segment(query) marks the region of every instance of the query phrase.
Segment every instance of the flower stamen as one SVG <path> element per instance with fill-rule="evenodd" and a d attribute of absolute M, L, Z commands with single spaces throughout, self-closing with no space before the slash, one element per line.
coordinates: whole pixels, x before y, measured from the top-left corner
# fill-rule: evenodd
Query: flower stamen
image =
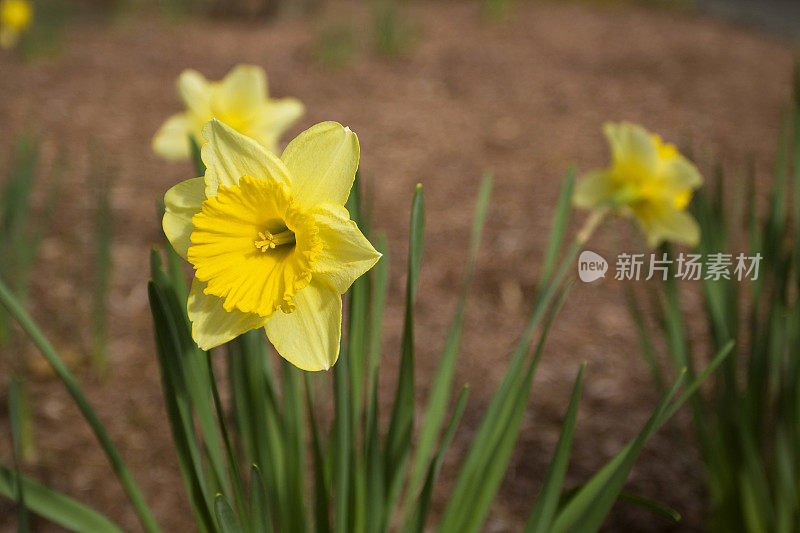
<path fill-rule="evenodd" d="M 257 233 L 260 240 L 254 241 L 254 246 L 263 252 L 267 252 L 269 250 L 285 244 L 295 244 L 295 236 L 293 232 L 287 229 L 277 234 L 273 234 L 267 231 Z"/>

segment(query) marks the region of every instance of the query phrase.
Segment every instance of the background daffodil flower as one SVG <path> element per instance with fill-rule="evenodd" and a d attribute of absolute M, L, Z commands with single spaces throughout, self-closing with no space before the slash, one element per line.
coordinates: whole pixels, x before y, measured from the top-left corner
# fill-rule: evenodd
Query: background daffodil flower
<path fill-rule="evenodd" d="M 573 200 L 577 207 L 605 210 L 636 218 L 644 231 L 650 246 L 654 247 L 666 240 L 696 245 L 701 235 L 696 221 L 686 210 L 694 190 L 702 184 L 703 180 L 696 167 L 671 144 L 663 142 L 659 136 L 651 133 L 640 126 L 624 122 L 619 124 L 607 123 L 603 128 L 611 150 L 612 163 L 609 168 L 589 172 L 576 187 Z"/>
<path fill-rule="evenodd" d="M 15 46 L 21 36 L 27 29 L 30 25 L 33 14 L 33 8 L 30 2 L 26 0 L 0 0 L 0 46 L 4 48 L 10 48 Z"/>
<path fill-rule="evenodd" d="M 206 142 L 201 153 L 207 169 L 204 177 L 187 180 L 171 188 L 165 196 L 164 232 L 177 252 L 194 266 L 195 274 L 187 305 L 194 341 L 205 351 L 261 326 L 280 355 L 303 370 L 327 370 L 338 358 L 341 334 L 342 312 L 341 296 L 357 278 L 377 263 L 380 256 L 351 219 L 345 207 L 359 161 L 359 146 L 356 134 L 335 122 L 323 122 L 303 132 L 289 144 L 280 159 L 252 139 L 213 119 L 202 129 Z"/>
<path fill-rule="evenodd" d="M 269 98 L 266 73 L 258 66 L 238 65 L 219 82 L 210 82 L 199 72 L 190 69 L 184 70 L 177 81 L 177 91 L 187 110 L 171 116 L 161 127 L 154 137 L 152 143 L 153 150 L 163 158 L 176 160 L 189 158 L 191 154 L 190 136 L 200 147 L 203 143 L 202 131 L 204 124 L 213 118 L 225 123 L 237 131 L 254 139 L 270 150 L 277 153 L 279 139 L 285 130 L 304 113 L 304 105 L 295 98 Z"/>

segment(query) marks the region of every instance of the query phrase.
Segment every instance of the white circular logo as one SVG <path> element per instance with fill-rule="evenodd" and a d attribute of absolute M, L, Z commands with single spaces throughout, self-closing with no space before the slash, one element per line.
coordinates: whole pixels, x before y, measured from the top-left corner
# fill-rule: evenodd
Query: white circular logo
<path fill-rule="evenodd" d="M 585 250 L 580 255 L 578 261 L 578 274 L 580 279 L 584 282 L 592 282 L 600 278 L 604 278 L 608 268 L 608 263 L 603 257 L 598 254 L 591 251 Z"/>

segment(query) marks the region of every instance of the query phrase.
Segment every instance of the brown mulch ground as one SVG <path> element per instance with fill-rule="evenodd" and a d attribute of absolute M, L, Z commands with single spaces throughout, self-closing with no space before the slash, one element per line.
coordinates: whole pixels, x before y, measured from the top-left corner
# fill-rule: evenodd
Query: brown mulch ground
<path fill-rule="evenodd" d="M 493 201 L 467 320 L 456 382 L 472 384 L 471 404 L 444 470 L 444 487 L 450 482 L 520 332 L 535 285 L 556 196 L 564 171 L 574 162 L 584 170 L 607 161 L 600 125 L 607 120 L 634 120 L 674 141 L 690 139 L 701 159 L 719 155 L 732 169 L 743 169 L 751 153 L 761 176 L 770 173 L 782 105 L 788 101 L 793 53 L 789 46 L 752 33 L 681 13 L 560 3 L 524 3 L 504 23 L 486 23 L 472 3 L 412 4 L 410 17 L 419 24 L 419 43 L 407 57 L 386 61 L 364 51 L 345 69 L 324 69 L 312 59 L 320 20 L 264 25 L 200 22 L 167 25 L 148 19 L 110 28 L 87 24 L 71 27 L 59 57 L 24 64 L 8 54 L 0 55 L 0 154 L 6 158 L 14 135 L 28 128 L 40 134 L 48 162 L 62 152 L 68 162 L 53 230 L 46 240 L 32 291 L 33 313 L 70 361 L 80 361 L 90 344 L 92 184 L 101 168 L 113 175 L 114 273 L 110 309 L 110 375 L 103 381 L 78 363 L 77 370 L 91 399 L 136 476 L 165 531 L 192 531 L 191 519 L 171 445 L 161 394 L 146 295 L 149 249 L 159 238 L 154 202 L 172 183 L 193 176 L 190 165 L 163 163 L 150 152 L 150 138 L 165 117 L 179 109 L 172 83 L 183 68 L 193 67 L 216 79 L 240 61 L 265 66 L 273 94 L 297 96 L 309 111 L 292 134 L 320 120 L 336 119 L 358 132 L 362 149 L 361 169 L 374 188 L 376 224 L 388 233 L 393 271 L 386 336 L 386 369 L 394 368 L 400 333 L 408 211 L 414 184 L 424 183 L 427 206 L 426 249 L 417 309 L 418 377 L 423 390 L 435 365 L 455 303 L 477 187 L 484 171 L 495 174 Z M 626 311 L 621 283 L 609 279 L 599 284 L 576 285 L 554 329 L 535 383 L 532 401 L 509 472 L 485 530 L 515 532 L 526 517 L 551 454 L 579 362 L 589 361 L 569 484 L 579 484 L 637 431 L 656 402 Z M 28 472 L 117 519 L 128 530 L 139 530 L 135 518 L 96 443 L 60 384 L 41 371 L 33 386 L 38 459 Z M 640 510 L 619 504 L 608 524 L 608 531 L 698 531 L 702 520 L 702 471 L 696 453 L 679 430 L 662 431 L 651 440 L 629 481 L 632 490 L 671 505 L 685 516 L 678 527 Z M 642 247 L 623 222 L 605 225 L 590 248 L 612 258 L 622 241 L 630 252 Z M 12 531 L 13 507 L 0 502 L 0 528 Z M 328 11 L 342 19 L 355 8 L 349 5 Z M 0 443 L 0 460 L 9 460 L 9 438 Z M 395 378 L 387 371 L 383 391 L 390 396 Z M 8 423 L 3 415 L 1 432 L 8 436 Z"/>

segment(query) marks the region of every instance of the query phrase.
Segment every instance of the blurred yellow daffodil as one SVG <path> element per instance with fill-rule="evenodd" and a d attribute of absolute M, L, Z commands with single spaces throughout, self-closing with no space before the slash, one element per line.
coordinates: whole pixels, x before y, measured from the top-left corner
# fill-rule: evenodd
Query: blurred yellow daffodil
<path fill-rule="evenodd" d="M 164 123 L 152 140 L 153 150 L 163 158 L 176 160 L 189 158 L 191 154 L 190 137 L 200 146 L 203 142 L 202 131 L 204 124 L 213 118 L 225 123 L 237 131 L 254 139 L 273 152 L 277 152 L 279 139 L 285 130 L 303 114 L 304 106 L 299 100 L 292 98 L 269 99 L 266 73 L 262 68 L 256 66 L 240 65 L 234 68 L 219 82 L 208 81 L 199 72 L 189 69 L 183 71 L 177 82 L 177 91 L 187 109 L 183 112 L 173 115 Z"/>
<path fill-rule="evenodd" d="M 31 3 L 26 0 L 0 0 L 0 46 L 4 48 L 10 48 L 16 45 L 22 35 L 29 28 L 33 14 L 33 8 Z"/>
<path fill-rule="evenodd" d="M 609 168 L 589 172 L 575 188 L 574 204 L 579 207 L 612 212 L 626 216 L 635 216 L 645 233 L 649 244 L 654 247 L 664 240 L 696 245 L 700 236 L 699 226 L 695 220 L 686 210 L 694 190 L 702 184 L 703 180 L 696 167 L 671 144 L 663 142 L 659 136 L 649 132 L 640 126 L 628 123 L 608 123 L 603 128 L 611 149 L 612 163 Z"/>
<path fill-rule="evenodd" d="M 338 358 L 341 334 L 342 312 L 341 296 L 357 278 L 373 266 L 381 257 L 351 219 L 345 207 L 359 161 L 359 141 L 352 131 L 335 122 L 318 123 L 290 142 L 280 158 L 253 140 L 214 119 L 203 128 L 202 158 L 207 168 L 205 176 L 180 183 L 166 192 L 163 228 L 174 249 L 194 266 L 195 274 L 187 306 L 194 340 L 205 351 L 250 330 L 262 327 L 280 355 L 303 370 L 327 370 Z"/>

